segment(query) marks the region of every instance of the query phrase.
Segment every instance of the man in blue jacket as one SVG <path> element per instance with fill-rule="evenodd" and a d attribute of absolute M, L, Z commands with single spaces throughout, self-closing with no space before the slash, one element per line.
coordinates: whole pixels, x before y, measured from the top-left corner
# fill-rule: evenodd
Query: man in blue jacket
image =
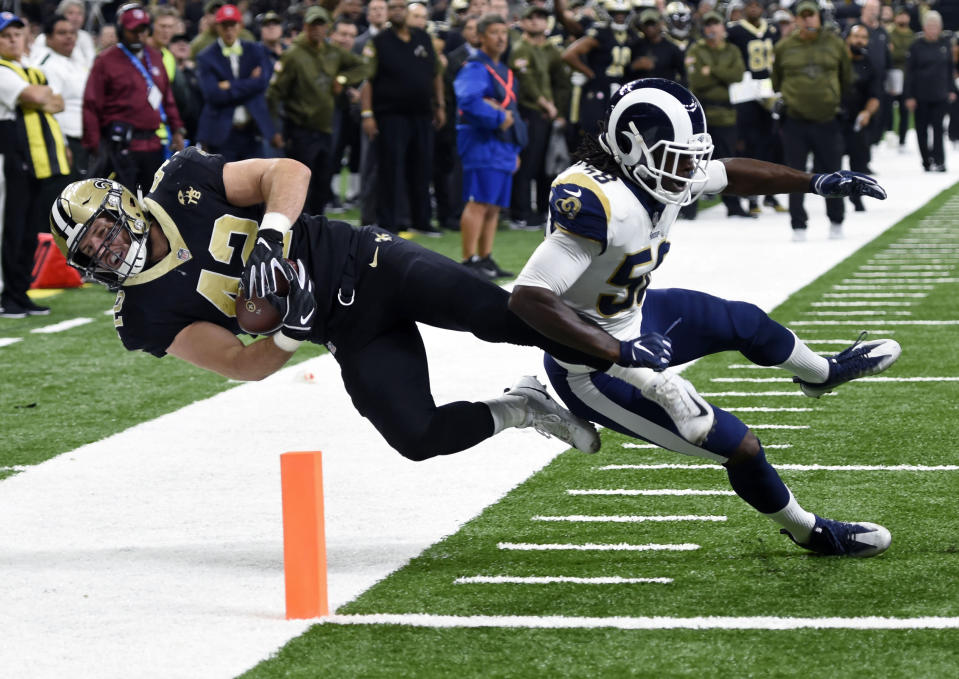
<path fill-rule="evenodd" d="M 508 29 L 503 16 L 487 13 L 478 21 L 477 30 L 480 40 L 480 50 L 468 60 L 455 79 L 454 86 L 459 114 L 457 126 L 457 145 L 463 168 L 463 196 L 465 205 L 461 219 L 461 239 L 464 265 L 489 278 L 510 277 L 515 274 L 502 270 L 491 257 L 500 208 L 509 208 L 513 173 L 518 169 L 520 151 L 527 141 L 527 132 L 517 106 L 517 88 L 512 71 L 500 59 L 508 45 Z"/>
<path fill-rule="evenodd" d="M 272 63 L 262 45 L 254 42 L 238 40 L 242 25 L 242 15 L 236 6 L 227 4 L 220 8 L 215 15 L 217 41 L 200 52 L 197 58 L 198 75 L 205 102 L 198 123 L 197 140 L 204 150 L 223 155 L 227 161 L 236 161 L 262 155 L 262 139 L 273 139 L 274 128 L 265 97 L 273 70 Z"/>

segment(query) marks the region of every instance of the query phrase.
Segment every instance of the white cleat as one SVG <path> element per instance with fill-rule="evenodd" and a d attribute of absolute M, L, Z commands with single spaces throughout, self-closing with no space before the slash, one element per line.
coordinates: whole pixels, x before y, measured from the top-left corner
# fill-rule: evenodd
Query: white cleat
<path fill-rule="evenodd" d="M 663 408 L 673 421 L 682 437 L 695 445 L 700 445 L 705 439 L 714 424 L 715 416 L 711 407 L 696 391 L 692 384 L 677 374 L 664 371 L 656 374 L 641 390 L 643 396 Z"/>
<path fill-rule="evenodd" d="M 530 427 L 547 438 L 556 437 L 584 453 L 596 453 L 600 448 L 601 442 L 595 427 L 589 422 L 575 415 L 556 402 L 546 391 L 546 387 L 533 376 L 523 376 L 505 393 L 522 397 L 525 401 L 526 419 L 518 428 Z"/>

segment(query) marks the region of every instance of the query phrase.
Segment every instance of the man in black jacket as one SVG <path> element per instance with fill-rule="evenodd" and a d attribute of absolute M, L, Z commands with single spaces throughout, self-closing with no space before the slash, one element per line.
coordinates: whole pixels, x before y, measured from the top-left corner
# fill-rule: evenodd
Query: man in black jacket
<path fill-rule="evenodd" d="M 952 50 L 954 39 L 952 35 L 943 33 L 941 14 L 932 10 L 926 13 L 923 24 L 923 32 L 910 48 L 906 63 L 905 86 L 906 107 L 914 112 L 917 137 L 923 166 L 926 171 L 945 172 L 943 141 L 943 120 L 949 103 L 957 98 L 954 87 L 955 67 Z M 932 149 L 929 148 L 929 131 L 932 127 Z"/>
<path fill-rule="evenodd" d="M 846 38 L 846 45 L 849 50 L 852 64 L 853 76 L 852 85 L 843 97 L 839 118 L 845 146 L 845 154 L 849 156 L 850 169 L 857 172 L 867 173 L 870 157 L 870 123 L 879 109 L 883 80 L 869 56 L 869 32 L 865 26 L 857 24 L 849 29 Z M 860 195 L 850 198 L 857 212 L 865 210 Z"/>

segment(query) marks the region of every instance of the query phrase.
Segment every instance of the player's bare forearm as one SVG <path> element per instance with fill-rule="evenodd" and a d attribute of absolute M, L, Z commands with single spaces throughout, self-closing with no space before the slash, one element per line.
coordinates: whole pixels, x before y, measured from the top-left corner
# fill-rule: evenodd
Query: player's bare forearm
<path fill-rule="evenodd" d="M 245 381 L 259 381 L 283 367 L 293 354 L 279 348 L 272 338 L 263 338 L 246 346 L 229 331 L 213 323 L 198 321 L 181 330 L 167 349 L 167 353 L 199 367 L 219 374 L 227 378 Z"/>
<path fill-rule="evenodd" d="M 275 212 L 285 215 L 291 222 L 295 222 L 301 214 L 309 186 L 311 171 L 307 166 L 295 160 L 283 158 L 253 159 L 224 164 L 223 177 L 227 198 L 231 204 L 239 206 L 248 206 L 265 203 L 265 212 Z"/>
<path fill-rule="evenodd" d="M 509 299 L 509 309 L 529 325 L 546 337 L 578 351 L 615 363 L 620 357 L 620 342 L 600 328 L 583 320 L 552 291 L 541 287 L 521 285 L 514 287 Z"/>
<path fill-rule="evenodd" d="M 746 158 L 725 158 L 720 160 L 725 166 L 728 184 L 723 194 L 744 196 L 786 193 L 805 193 L 810 191 L 811 174 L 790 168 L 784 165 Z"/>

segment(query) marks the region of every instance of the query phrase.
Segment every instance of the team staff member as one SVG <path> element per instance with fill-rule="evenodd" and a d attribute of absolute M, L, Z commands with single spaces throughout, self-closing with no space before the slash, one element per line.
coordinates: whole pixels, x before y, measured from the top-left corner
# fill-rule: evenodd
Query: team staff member
<path fill-rule="evenodd" d="M 796 5 L 796 31 L 775 45 L 772 73 L 772 88 L 781 93 L 785 106 L 785 120 L 783 127 L 784 162 L 787 166 L 805 171 L 807 155 L 813 152 L 815 172 L 831 172 L 841 169 L 842 140 L 837 117 L 842 97 L 851 82 L 851 60 L 843 40 L 830 30 L 823 30 L 817 1 L 801 0 Z M 788 199 L 794 241 L 805 241 L 808 217 L 803 205 L 803 194 L 791 193 Z M 842 198 L 825 198 L 827 213 L 831 223 L 830 238 L 841 238 L 844 207 Z"/>
<path fill-rule="evenodd" d="M 509 62 L 518 83 L 519 112 L 527 127 L 528 142 L 521 152 L 519 168 L 514 176 L 511 202 L 512 214 L 511 227 L 523 230 L 538 230 L 542 228 L 548 209 L 549 183 L 545 171 L 545 158 L 553 121 L 566 118 L 560 111 L 567 110 L 570 86 L 570 75 L 559 49 L 546 39 L 547 21 L 551 13 L 544 7 L 531 5 L 527 9 L 521 24 L 523 35 L 512 47 Z M 536 181 L 536 214 L 531 207 L 531 183 Z"/>
<path fill-rule="evenodd" d="M 931 10 L 924 15 L 923 32 L 910 48 L 906 64 L 905 85 L 906 108 L 915 115 L 915 126 L 923 167 L 926 171 L 945 172 L 943 141 L 943 121 L 949 102 L 956 99 L 953 83 L 955 76 L 955 64 L 953 58 L 953 37 L 943 35 L 941 14 Z M 932 132 L 932 149 L 928 148 L 930 127 Z"/>
<path fill-rule="evenodd" d="M 285 145 L 287 156 L 300 161 L 313 170 L 308 197 L 307 213 L 320 215 L 330 195 L 330 176 L 335 98 L 345 86 L 358 84 L 369 74 L 369 66 L 365 59 L 326 41 L 331 22 L 328 12 L 322 6 L 309 7 L 304 17 L 304 29 L 281 58 L 279 70 L 267 93 L 271 105 L 276 111 L 281 103 L 284 117 L 282 134 L 275 135 L 274 145 L 278 147 Z"/>
<path fill-rule="evenodd" d="M 9 12 L 1 12 L 0 17 L 0 156 L 3 162 L 6 198 L 1 222 L 2 277 L 0 281 L 0 318 L 23 318 L 28 315 L 49 315 L 49 308 L 34 304 L 27 295 L 30 284 L 34 254 L 37 246 L 37 224 L 41 224 L 49 203 L 48 187 L 54 185 L 54 196 L 61 189 L 69 170 L 67 150 L 61 129 L 52 114 L 64 111 L 64 100 L 48 86 L 41 70 L 24 66 L 20 61 L 25 51 L 25 26 L 20 18 Z"/>
<path fill-rule="evenodd" d="M 120 43 L 102 52 L 95 61 L 86 84 L 83 107 L 83 145 L 91 154 L 91 175 L 107 175 L 113 169 L 118 179 L 128 186 L 147 188 L 151 185 L 154 173 L 165 158 L 164 144 L 157 133 L 162 124 L 171 130 L 170 145 L 173 151 L 182 149 L 185 131 L 160 52 L 145 44 L 150 29 L 150 16 L 137 4 L 120 14 L 117 21 Z"/>
<path fill-rule="evenodd" d="M 864 25 L 856 24 L 849 29 L 846 39 L 846 43 L 850 53 L 853 70 L 853 82 L 843 98 L 840 120 L 845 148 L 845 154 L 849 156 L 849 166 L 852 171 L 867 173 L 870 156 L 870 146 L 869 125 L 879 110 L 883 79 L 872 60 L 868 58 L 869 33 Z M 857 212 L 865 209 L 860 196 L 849 196 Z"/>
<path fill-rule="evenodd" d="M 689 50 L 687 58 L 688 74 L 690 89 L 699 100 L 703 107 L 717 157 L 732 157 L 735 151 L 737 131 L 736 125 L 737 110 L 729 101 L 729 86 L 741 80 L 745 71 L 745 66 L 739 48 L 726 41 L 726 30 L 721 15 L 715 12 L 707 12 L 703 17 L 703 39 L 695 43 Z M 739 196 L 723 195 L 722 200 L 726 207 L 728 217 L 749 217 L 753 215 L 743 209 Z"/>
<path fill-rule="evenodd" d="M 369 138 L 376 138 L 378 154 L 378 226 L 395 233 L 400 227 L 398 214 L 404 191 L 407 195 L 412 231 L 433 235 L 438 231 L 430 222 L 431 213 L 429 185 L 432 174 L 433 144 L 433 126 L 442 127 L 445 121 L 445 97 L 442 74 L 443 66 L 427 32 L 407 26 L 407 6 L 404 0 L 389 0 L 387 5 L 390 25 L 370 40 L 362 53 L 370 60 L 372 74 L 362 92 L 361 113 L 363 130 Z"/>
<path fill-rule="evenodd" d="M 884 120 L 886 128 L 891 129 L 893 120 L 891 102 L 896 101 L 898 105 L 899 117 L 898 129 L 899 147 L 900 153 L 905 152 L 905 138 L 910 125 L 910 113 L 905 106 L 905 98 L 903 94 L 905 68 L 909 49 L 917 37 L 910 25 L 910 16 L 908 10 L 903 6 L 896 10 L 893 25 L 887 29 L 889 36 L 889 43 L 891 52 L 890 71 L 891 76 L 887 82 L 887 90 L 889 97 L 888 110 L 884 112 Z"/>

